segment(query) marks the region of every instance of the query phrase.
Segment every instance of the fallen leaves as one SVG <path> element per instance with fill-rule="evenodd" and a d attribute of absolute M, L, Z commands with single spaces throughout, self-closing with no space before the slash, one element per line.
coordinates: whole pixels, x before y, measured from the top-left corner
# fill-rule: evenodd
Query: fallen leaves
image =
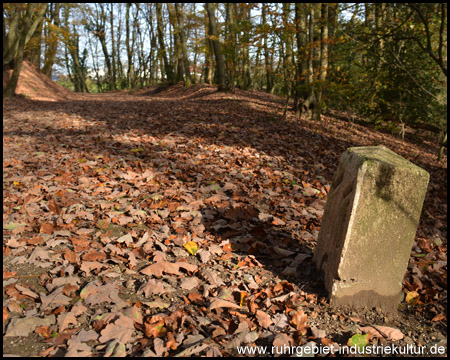
<path fill-rule="evenodd" d="M 359 323 L 361 333 L 348 342 L 360 346 L 383 341 L 403 343 L 401 330 L 372 324 L 361 315 L 331 316 L 318 287 L 312 257 L 331 177 L 338 157 L 345 145 L 339 142 L 344 130 L 330 132 L 330 138 L 310 134 L 310 127 L 330 126 L 322 122 L 269 123 L 263 119 L 280 105 L 269 96 L 255 100 L 265 109 L 256 115 L 246 107 L 250 94 L 236 90 L 236 100 L 231 104 L 206 86 L 201 98 L 183 99 L 148 96 L 132 97 L 133 106 L 122 99 L 120 94 L 101 94 L 95 102 L 85 99 L 77 103 L 27 103 L 23 110 L 9 104 L 4 112 L 4 261 L 4 301 L 3 316 L 7 334 L 30 333 L 34 331 L 51 346 L 42 354 L 49 357 L 60 351 L 67 356 L 228 356 L 237 346 L 267 344 L 279 347 L 290 346 L 312 349 L 319 344 L 328 346 Z M 434 204 L 428 199 L 427 214 L 419 230 L 404 285 L 406 306 L 426 315 L 437 328 L 447 322 L 442 305 L 446 296 L 446 239 L 446 214 L 439 199 Z M 430 184 L 432 200 L 446 192 L 436 175 Z M 215 121 L 209 113 L 223 112 Z M 210 101 L 220 99 L 211 111 Z M 191 111 L 195 116 L 186 120 Z"/>
<path fill-rule="evenodd" d="M 406 302 L 411 304 L 414 305 L 418 303 L 420 295 L 419 294 L 417 291 L 411 291 L 406 294 L 405 300 Z"/>
<path fill-rule="evenodd" d="M 404 338 L 404 334 L 398 329 L 393 328 L 384 326 L 375 325 L 371 326 L 359 327 L 359 329 L 363 332 L 367 334 L 369 334 L 373 337 L 383 337 L 389 340 L 395 341 L 400 340 Z"/>
<path fill-rule="evenodd" d="M 95 262 L 97 261 L 106 259 L 106 254 L 103 252 L 102 252 L 95 250 L 89 250 L 89 251 L 83 254 L 82 256 L 82 260 L 86 261 Z"/>
<path fill-rule="evenodd" d="M 369 340 L 370 336 L 369 334 L 360 335 L 362 334 L 355 334 L 348 340 L 347 345 L 350 347 L 356 346 L 357 349 L 359 354 L 363 354 L 364 352 L 365 347 L 369 344 Z"/>
<path fill-rule="evenodd" d="M 157 277 L 162 277 L 163 273 L 175 275 L 182 275 L 179 269 L 183 269 L 187 271 L 192 272 L 196 271 L 198 267 L 196 265 L 185 262 L 179 262 L 173 263 L 164 261 L 162 262 L 156 263 L 149 266 L 140 271 L 143 275 L 153 275 Z"/>
<path fill-rule="evenodd" d="M 257 310 L 256 313 L 256 317 L 258 322 L 262 327 L 267 329 L 273 322 L 271 318 L 268 314 L 263 311 L 259 310 Z"/>
<path fill-rule="evenodd" d="M 143 284 L 142 285 L 139 289 L 137 293 L 138 295 L 143 293 L 146 297 L 148 297 L 153 294 L 157 295 L 166 293 L 167 291 L 165 288 L 163 283 L 158 281 L 154 279 L 152 279 L 147 282 Z"/>
<path fill-rule="evenodd" d="M 192 241 L 191 241 L 184 243 L 183 246 L 191 255 L 195 255 L 196 254 L 198 250 L 198 246 L 196 242 Z"/>
<path fill-rule="evenodd" d="M 299 330 L 302 335 L 306 335 L 308 327 L 309 327 L 307 323 L 307 315 L 303 312 L 305 311 L 298 311 L 296 312 L 295 312 L 291 319 L 291 323 L 295 326 L 297 330 Z"/>
<path fill-rule="evenodd" d="M 240 305 L 236 304 L 226 300 L 218 299 L 216 298 L 211 301 L 208 307 L 208 310 L 211 310 L 219 308 L 224 308 L 239 309 L 240 307 Z"/>
<path fill-rule="evenodd" d="M 6 330 L 5 337 L 14 336 L 26 336 L 35 330 L 39 326 L 48 326 L 54 324 L 56 319 L 54 315 L 51 315 L 44 318 L 37 317 L 33 316 L 20 319 L 11 319 L 8 325 Z"/>

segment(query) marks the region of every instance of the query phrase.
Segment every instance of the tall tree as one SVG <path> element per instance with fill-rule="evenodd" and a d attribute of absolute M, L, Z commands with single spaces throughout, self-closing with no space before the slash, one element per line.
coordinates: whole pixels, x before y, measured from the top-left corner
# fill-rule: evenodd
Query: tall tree
<path fill-rule="evenodd" d="M 181 8 L 182 4 L 175 3 L 175 8 L 178 26 L 178 31 L 183 61 L 184 65 L 185 79 L 185 86 L 189 87 L 192 83 L 192 80 L 190 72 L 190 67 L 189 60 L 187 52 L 187 47 L 185 34 L 184 27 L 184 20 L 183 9 Z"/>
<path fill-rule="evenodd" d="M 79 37 L 75 24 L 73 22 L 70 30 L 69 18 L 70 8 L 70 4 L 65 4 L 63 11 L 64 17 L 64 26 L 66 35 L 65 39 L 66 51 L 66 66 L 74 86 L 76 92 L 89 92 L 86 82 L 86 75 L 87 69 L 86 67 L 87 51 L 86 47 L 84 50 L 82 56 L 80 56 Z"/>
<path fill-rule="evenodd" d="M 117 75 L 116 56 L 117 52 L 116 51 L 116 41 L 114 33 L 114 13 L 113 8 L 114 4 L 112 2 L 110 5 L 110 10 L 109 12 L 110 16 L 110 20 L 111 42 L 111 48 L 112 70 L 112 80 L 111 82 L 113 90 L 116 90 L 117 82 Z"/>
<path fill-rule="evenodd" d="M 134 40 L 132 45 L 130 37 L 130 20 L 129 22 L 130 14 L 130 9 L 132 5 L 131 3 L 127 3 L 126 6 L 126 46 L 128 62 L 127 73 L 127 87 L 130 88 L 132 87 L 133 77 L 133 60 L 132 62 L 133 55 L 132 48 L 133 50 Z"/>
<path fill-rule="evenodd" d="M 268 7 L 267 7 L 266 3 L 262 3 L 262 28 L 264 40 L 263 39 L 264 55 L 265 64 L 266 78 L 266 91 L 270 93 L 273 91 L 274 83 L 272 65 L 270 53 L 274 50 L 270 49 L 269 51 L 268 39 L 270 27 L 267 22 L 266 16 Z"/>
<path fill-rule="evenodd" d="M 297 45 L 297 69 L 295 90 L 294 109 L 299 117 L 302 110 L 303 102 L 307 97 L 307 32 L 307 20 L 306 5 L 302 3 L 295 3 L 295 10 L 296 33 Z"/>
<path fill-rule="evenodd" d="M 205 83 L 209 84 L 213 84 L 213 75 L 214 59 L 213 61 L 214 54 L 213 45 L 210 31 L 209 20 L 208 12 L 205 12 L 205 66 L 204 73 Z"/>
<path fill-rule="evenodd" d="M 314 118 L 320 120 L 323 89 L 325 85 L 327 75 L 328 63 L 328 41 L 329 43 L 328 34 L 328 13 L 328 3 L 321 3 L 321 18 L 320 25 L 321 29 L 320 48 L 320 56 L 319 77 L 317 87 L 317 96 L 316 94 L 317 105 L 314 109 L 315 111 Z"/>
<path fill-rule="evenodd" d="M 52 71 L 55 60 L 57 49 L 58 47 L 59 35 L 58 35 L 60 23 L 60 13 L 61 3 L 54 3 L 51 13 L 51 17 L 47 23 L 48 31 L 46 38 L 46 49 L 44 57 L 44 65 L 42 71 L 44 74 L 50 78 L 52 77 Z"/>
<path fill-rule="evenodd" d="M 205 6 L 208 15 L 209 21 L 209 32 L 212 39 L 213 46 L 216 63 L 216 68 L 218 87 L 218 91 L 223 91 L 228 90 L 228 86 L 226 82 L 225 76 L 224 65 L 224 59 L 221 47 L 215 13 L 215 6 L 211 3 L 206 3 Z"/>
<path fill-rule="evenodd" d="M 163 23 L 162 16 L 162 3 L 156 3 L 156 8 L 157 28 L 158 38 L 160 47 L 160 51 L 164 65 L 164 66 L 168 84 L 173 84 L 175 79 L 173 69 L 171 64 L 169 63 L 167 55 L 166 48 L 164 40 Z"/>
<path fill-rule="evenodd" d="M 240 38 L 240 42 L 242 53 L 242 83 L 241 87 L 245 90 L 247 90 L 251 87 L 252 81 L 250 71 L 250 49 L 251 27 L 251 4 L 240 3 L 241 11 L 241 21 L 243 29 L 242 35 Z"/>

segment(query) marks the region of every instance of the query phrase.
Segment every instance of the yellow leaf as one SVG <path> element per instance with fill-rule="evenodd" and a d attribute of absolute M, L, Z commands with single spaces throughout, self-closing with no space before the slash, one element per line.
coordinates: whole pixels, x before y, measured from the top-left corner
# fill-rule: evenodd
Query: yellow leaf
<path fill-rule="evenodd" d="M 405 301 L 413 305 L 415 305 L 419 299 L 419 294 L 415 291 L 410 291 L 412 292 L 408 292 L 406 296 Z"/>
<path fill-rule="evenodd" d="M 190 254 L 195 255 L 198 250 L 197 242 L 196 244 L 194 241 L 191 241 L 184 243 L 183 246 Z"/>
<path fill-rule="evenodd" d="M 247 292 L 243 291 L 241 291 L 240 294 L 240 307 L 245 306 L 247 304 L 248 296 Z"/>
<path fill-rule="evenodd" d="M 135 148 L 137 149 L 132 149 L 129 151 L 134 152 L 140 152 L 145 150 L 142 148 Z"/>
<path fill-rule="evenodd" d="M 20 183 L 20 182 L 15 181 L 14 180 L 13 185 L 18 186 L 22 185 Z"/>

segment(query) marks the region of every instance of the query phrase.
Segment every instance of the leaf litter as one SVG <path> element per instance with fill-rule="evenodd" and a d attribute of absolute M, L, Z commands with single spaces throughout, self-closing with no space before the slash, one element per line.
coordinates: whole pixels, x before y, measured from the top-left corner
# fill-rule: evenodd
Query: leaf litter
<path fill-rule="evenodd" d="M 150 95 L 144 91 L 127 94 L 74 95 L 63 101 L 50 102 L 19 98 L 4 100 L 4 178 L 3 251 L 4 265 L 3 354 L 46 356 L 237 356 L 237 346 L 296 346 L 311 347 L 327 344 L 376 344 L 385 343 L 425 345 L 446 343 L 446 326 L 446 166 L 432 158 L 435 150 L 430 143 L 414 144 L 355 125 L 351 132 L 342 121 L 325 117 L 322 122 L 297 120 L 290 114 L 285 121 L 267 121 L 283 111 L 283 100 L 273 95 L 237 90 L 231 98 L 206 85 L 196 85 L 186 90 L 176 84 L 167 97 L 164 91 Z M 377 311 L 330 308 L 311 260 L 331 180 L 341 153 L 349 146 L 378 144 L 383 143 L 433 174 L 403 287 L 405 295 L 398 317 Z M 25 339 L 30 347 L 15 347 Z"/>

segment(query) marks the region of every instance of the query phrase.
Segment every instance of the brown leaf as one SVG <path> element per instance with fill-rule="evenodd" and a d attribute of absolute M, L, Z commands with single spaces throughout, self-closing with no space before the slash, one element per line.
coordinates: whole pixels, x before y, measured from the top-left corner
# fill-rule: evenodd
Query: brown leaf
<path fill-rule="evenodd" d="M 63 294 L 67 296 L 69 296 L 73 293 L 77 291 L 79 288 L 79 286 L 70 284 L 67 284 L 63 287 L 62 292 Z"/>
<path fill-rule="evenodd" d="M 120 315 L 118 319 L 113 323 L 108 324 L 101 332 L 101 336 L 98 342 L 105 343 L 111 340 L 117 340 L 123 344 L 130 342 L 133 338 L 134 328 L 134 323 L 133 319 L 129 318 L 130 317 L 124 315 Z"/>
<path fill-rule="evenodd" d="M 50 211 L 57 215 L 59 215 L 61 211 L 60 208 L 54 199 L 51 199 L 47 204 Z"/>
<path fill-rule="evenodd" d="M 209 306 L 208 309 L 210 310 L 218 308 L 229 308 L 238 309 L 241 307 L 237 304 L 235 304 L 229 301 L 224 300 L 216 298 L 211 301 Z"/>
<path fill-rule="evenodd" d="M 187 277 L 180 283 L 180 287 L 183 289 L 190 290 L 197 287 L 199 284 L 198 279 L 195 277 Z"/>
<path fill-rule="evenodd" d="M 203 303 L 204 299 L 203 299 L 202 295 L 197 292 L 191 292 L 190 294 L 189 292 L 188 298 L 191 302 L 195 304 L 199 304 Z"/>
<path fill-rule="evenodd" d="M 163 261 L 163 262 L 153 264 L 140 271 L 146 275 L 153 275 L 158 277 L 162 277 L 163 272 L 167 274 L 179 275 L 183 274 L 178 270 L 181 268 L 185 269 L 185 270 L 193 272 L 193 271 L 197 270 L 197 266 L 193 264 L 188 264 L 190 263 L 180 261 L 175 263 L 167 262 Z"/>
<path fill-rule="evenodd" d="M 137 293 L 138 295 L 143 293 L 147 297 L 153 294 L 159 295 L 162 294 L 166 293 L 167 291 L 164 287 L 164 286 L 163 282 L 160 282 L 154 279 L 150 279 L 147 283 L 142 284 Z"/>
<path fill-rule="evenodd" d="M 171 348 L 172 350 L 176 350 L 178 345 L 177 344 L 173 335 L 171 332 L 168 332 L 167 335 L 167 339 L 166 344 L 167 348 Z"/>
<path fill-rule="evenodd" d="M 166 253 L 165 253 L 161 251 L 155 251 L 153 254 L 153 262 L 156 263 L 165 262 L 166 260 Z"/>
<path fill-rule="evenodd" d="M 68 248 L 67 247 L 64 253 L 64 259 L 71 263 L 76 263 L 77 261 L 77 257 L 76 253 L 72 251 Z"/>
<path fill-rule="evenodd" d="M 52 235 L 54 231 L 54 227 L 53 224 L 49 223 L 42 223 L 40 229 L 40 233 L 48 234 Z"/>
<path fill-rule="evenodd" d="M 290 347 L 294 342 L 292 337 L 284 333 L 280 333 L 276 334 L 272 345 L 277 348 L 276 353 L 279 354 L 283 353 L 283 348 L 284 350 L 285 346 Z"/>
<path fill-rule="evenodd" d="M 73 329 L 66 329 L 63 333 L 59 333 L 57 337 L 51 337 L 43 341 L 47 343 L 59 346 L 63 345 L 72 337 L 73 333 L 77 332 L 80 330 L 77 328 Z"/>
<path fill-rule="evenodd" d="M 232 251 L 232 244 L 230 243 L 227 244 L 222 247 L 222 250 L 228 252 Z"/>
<path fill-rule="evenodd" d="M 49 331 L 49 326 L 39 326 L 35 329 L 34 333 L 42 335 L 46 339 L 50 337 L 51 333 Z"/>
<path fill-rule="evenodd" d="M 292 316 L 291 321 L 296 327 L 297 331 L 298 329 L 304 336 L 307 332 L 307 327 L 308 329 L 307 320 L 307 316 L 304 312 L 303 310 L 299 311 L 298 311 Z"/>
<path fill-rule="evenodd" d="M 40 236 L 36 236 L 31 239 L 28 239 L 26 240 L 27 244 L 34 245 L 40 245 L 44 243 L 45 241 L 43 237 Z"/>
<path fill-rule="evenodd" d="M 66 313 L 58 316 L 58 318 L 57 322 L 59 327 L 59 330 L 60 334 L 62 332 L 71 325 L 77 325 L 77 321 L 75 316 L 71 313 Z"/>
<path fill-rule="evenodd" d="M 294 285 L 285 280 L 283 280 L 275 285 L 273 289 L 274 292 L 277 293 L 281 291 L 287 291 L 285 290 L 289 291 L 287 292 L 294 291 Z"/>
<path fill-rule="evenodd" d="M 160 322 L 153 323 L 149 323 L 145 322 L 144 324 L 145 330 L 145 336 L 150 337 L 164 337 L 167 331 L 167 330 L 164 326 L 164 321 L 158 321 Z"/>
<path fill-rule="evenodd" d="M 259 324 L 264 328 L 268 328 L 273 322 L 270 316 L 266 313 L 260 310 L 257 310 L 256 313 L 256 317 L 258 321 Z"/>
<path fill-rule="evenodd" d="M 386 337 L 387 340 L 391 340 L 393 341 L 400 340 L 404 338 L 404 334 L 398 329 L 392 328 L 390 327 L 374 325 L 375 326 L 371 326 L 359 327 L 359 329 L 365 333 L 370 334 L 375 337 Z"/>
<path fill-rule="evenodd" d="M 433 317 L 432 321 L 435 322 L 443 320 L 446 320 L 446 316 L 442 314 L 440 314 L 436 315 L 435 317 Z"/>
<path fill-rule="evenodd" d="M 35 299 L 39 297 L 39 295 L 38 295 L 29 289 L 29 288 L 16 284 L 15 286 L 17 290 L 21 292 L 22 294 L 30 297 L 31 298 Z"/>
<path fill-rule="evenodd" d="M 86 261 L 96 261 L 103 260 L 106 258 L 106 254 L 103 252 L 102 252 L 95 250 L 91 250 L 86 253 L 82 255 L 82 259 Z"/>

